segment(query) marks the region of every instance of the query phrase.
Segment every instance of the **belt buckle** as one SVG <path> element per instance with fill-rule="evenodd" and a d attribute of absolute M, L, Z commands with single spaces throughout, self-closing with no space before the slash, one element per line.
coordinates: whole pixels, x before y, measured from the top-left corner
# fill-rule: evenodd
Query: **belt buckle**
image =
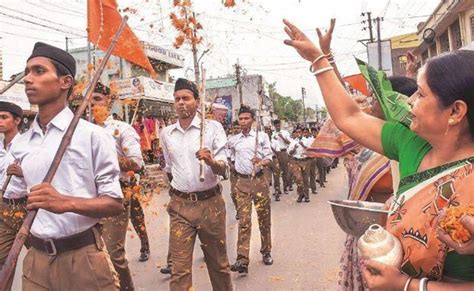
<path fill-rule="evenodd" d="M 196 193 L 190 193 L 190 197 L 189 195 L 191 201 L 193 202 L 197 202 L 198 201 L 198 197 Z"/>
<path fill-rule="evenodd" d="M 45 239 L 45 250 L 48 255 L 53 256 L 57 255 L 57 250 L 55 245 L 53 239 Z"/>

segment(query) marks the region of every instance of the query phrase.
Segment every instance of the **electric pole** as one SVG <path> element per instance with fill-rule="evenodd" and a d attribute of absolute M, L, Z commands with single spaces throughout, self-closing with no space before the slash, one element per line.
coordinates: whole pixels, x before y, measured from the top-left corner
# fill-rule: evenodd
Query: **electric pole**
<path fill-rule="evenodd" d="M 243 102 L 242 86 L 241 77 L 241 67 L 238 61 L 237 62 L 234 66 L 235 68 L 235 72 L 237 83 L 237 87 L 239 94 L 239 98 L 240 106 L 242 106 Z"/>
<path fill-rule="evenodd" d="M 304 127 L 306 127 L 306 111 L 305 104 L 304 100 L 306 95 L 306 90 L 303 86 L 302 88 L 302 99 L 303 109 L 303 113 Z"/>
<path fill-rule="evenodd" d="M 362 22 L 364 25 L 367 21 L 368 27 L 363 28 L 364 31 L 368 29 L 369 31 L 370 38 L 369 39 L 368 38 L 369 42 L 374 42 L 373 31 L 372 23 L 371 12 L 364 12 L 360 15 L 363 16 L 367 15 L 367 20 L 362 21 Z"/>
<path fill-rule="evenodd" d="M 381 35 L 380 22 L 383 21 L 383 18 L 377 17 L 375 20 L 377 28 L 377 44 L 378 62 L 378 69 L 381 70 L 383 69 L 382 62 L 382 52 Z"/>

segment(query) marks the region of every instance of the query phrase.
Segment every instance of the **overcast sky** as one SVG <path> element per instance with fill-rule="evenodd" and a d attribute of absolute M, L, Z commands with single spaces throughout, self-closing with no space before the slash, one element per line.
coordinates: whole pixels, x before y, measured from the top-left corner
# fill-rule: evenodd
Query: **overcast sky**
<path fill-rule="evenodd" d="M 220 0 L 193 0 L 194 9 L 204 28 L 201 33 L 205 40 L 200 46 L 201 51 L 210 48 L 210 52 L 202 58 L 209 76 L 216 77 L 233 73 L 233 66 L 238 60 L 248 74 L 262 74 L 267 82 L 276 82 L 278 91 L 284 95 L 300 98 L 302 86 L 307 90 L 307 106 L 322 104 L 319 89 L 308 69 L 309 64 L 301 59 L 292 48 L 285 46 L 282 42 L 287 37 L 283 31 L 282 18 L 286 18 L 305 30 L 308 36 L 316 40 L 315 27 L 324 28 L 328 26 L 330 18 L 335 17 L 337 21 L 332 47 L 338 64 L 344 76 L 358 72 L 352 56 L 366 59 L 365 47 L 357 41 L 368 38 L 369 32 L 361 30 L 367 25 L 360 22 L 366 18 L 361 16 L 361 12 L 372 12 L 373 17 L 382 16 L 386 19 L 381 24 L 382 38 L 415 31 L 417 23 L 426 20 L 440 1 L 436 0 L 304 0 L 236 0 L 237 6 L 231 9 L 225 8 Z M 86 46 L 86 0 L 1 0 L 0 5 L 0 35 L 2 42 L 4 69 L 4 79 L 22 70 L 35 42 L 42 41 L 65 49 L 65 37 L 70 37 L 69 48 Z M 171 26 L 169 14 L 172 10 L 172 0 L 118 0 L 119 7 L 136 9 L 137 13 L 128 13 L 130 19 L 129 23 L 140 38 L 161 46 L 172 49 L 172 45 L 176 32 Z M 184 46 L 177 51 L 186 57 L 186 69 L 172 70 L 172 75 L 193 78 L 192 65 L 192 55 L 189 47 Z"/>

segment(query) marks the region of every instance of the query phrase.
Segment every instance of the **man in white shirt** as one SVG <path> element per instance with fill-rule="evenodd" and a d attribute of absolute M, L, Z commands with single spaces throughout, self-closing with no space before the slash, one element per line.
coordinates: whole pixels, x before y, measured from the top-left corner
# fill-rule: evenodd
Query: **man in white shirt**
<path fill-rule="evenodd" d="M 272 135 L 272 141 L 275 140 L 278 145 L 279 149 L 276 153 L 282 175 L 284 193 L 288 195 L 289 188 L 291 188 L 290 182 L 289 159 L 287 149 L 290 143 L 291 139 L 289 132 L 287 130 L 281 129 L 281 124 L 280 120 L 273 120 L 275 130 Z"/>
<path fill-rule="evenodd" d="M 254 203 L 258 218 L 261 240 L 261 247 L 260 251 L 263 257 L 263 261 L 266 265 L 270 265 L 274 262 L 271 256 L 271 200 L 269 194 L 269 186 L 264 174 L 264 168 L 271 163 L 272 155 L 269 138 L 265 132 L 257 132 L 251 128 L 256 114 L 247 106 L 243 105 L 239 111 L 238 119 L 241 127 L 241 133 L 229 141 L 228 147 L 231 153 L 232 159 L 234 161 L 235 173 L 238 179 L 236 185 L 239 222 L 237 252 L 237 262 L 231 266 L 231 271 L 242 273 L 248 273 L 249 258 L 251 231 L 251 224 L 252 202 Z"/>
<path fill-rule="evenodd" d="M 103 223 L 103 237 L 115 269 L 119 275 L 121 290 L 134 290 L 133 283 L 125 250 L 125 243 L 128 226 L 128 222 L 130 217 L 131 202 L 138 199 L 137 195 L 141 193 L 133 193 L 137 184 L 134 174 L 140 171 L 144 163 L 142 156 L 140 145 L 140 138 L 133 127 L 126 123 L 115 119 L 109 114 L 105 120 L 101 120 L 106 116 L 94 116 L 94 122 L 105 129 L 114 139 L 120 168 L 120 182 L 124 196 L 124 211 L 118 216 L 106 218 Z M 92 108 L 92 112 L 110 112 L 112 99 L 110 89 L 106 86 L 99 82 L 95 87 L 91 102 Z M 146 238 L 145 245 L 142 244 L 142 255 L 149 256 L 149 248 L 148 239 Z"/>
<path fill-rule="evenodd" d="M 18 129 L 22 116 L 22 109 L 18 106 L 10 102 L 0 101 L 0 131 L 4 136 L 2 147 L 0 147 L 0 189 L 2 189 L 2 200 L 0 208 L 0 268 L 3 266 L 17 234 L 21 226 L 26 215 L 26 185 L 24 181 L 21 168 L 16 164 L 15 159 L 10 152 L 11 147 L 19 137 Z M 12 275 L 9 281 L 6 289 L 10 291 L 14 276 Z M 8 183 L 8 175 L 10 179 L 17 181 L 13 185 Z"/>
<path fill-rule="evenodd" d="M 275 191 L 273 195 L 275 196 L 275 201 L 280 201 L 280 195 L 282 194 L 280 186 L 280 179 L 281 171 L 279 163 L 277 158 L 277 154 L 280 150 L 280 145 L 278 141 L 274 139 L 271 138 L 272 134 L 272 130 L 269 126 L 267 129 L 266 127 L 266 132 L 269 137 L 271 149 L 272 151 L 272 161 L 268 167 L 268 172 L 267 179 L 269 182 L 273 180 L 273 186 Z"/>
<path fill-rule="evenodd" d="M 102 237 L 97 226 L 101 218 L 117 215 L 123 210 L 122 201 L 123 196 L 119 182 L 119 166 L 116 152 L 109 150 L 115 146 L 112 137 L 101 128 L 84 120 L 80 120 L 51 183 L 42 183 L 46 173 L 51 165 L 60 143 L 73 117 L 73 113 L 66 105 L 67 98 L 72 91 L 75 73 L 75 60 L 70 54 L 58 48 L 42 43 L 36 43 L 25 69 L 25 91 L 30 103 L 38 105 L 38 114 L 29 130 L 17 139 L 12 146 L 11 153 L 19 161 L 29 193 L 28 194 L 27 210 L 38 209 L 37 214 L 31 228 L 28 242 L 30 247 L 23 261 L 23 290 L 118 290 L 118 282 L 115 271 L 111 267 L 110 257 L 104 249 Z"/>
<path fill-rule="evenodd" d="M 308 173 L 309 177 L 309 186 L 312 192 L 312 194 L 317 194 L 316 179 L 316 158 L 311 158 L 309 167 L 310 168 Z M 313 129 L 310 130 L 309 128 L 304 128 L 303 133 L 303 137 L 306 141 L 305 144 L 309 147 L 311 147 L 314 141 L 314 138 L 312 134 Z"/>
<path fill-rule="evenodd" d="M 297 186 L 297 190 L 298 194 L 297 203 L 302 202 L 303 198 L 305 202 L 310 202 L 309 193 L 309 174 L 311 158 L 307 157 L 305 153 L 306 148 L 310 145 L 309 140 L 303 137 L 301 128 L 296 128 L 294 134 L 295 132 L 295 137 L 290 144 L 288 149 L 291 157 L 291 168 L 295 178 Z"/>
<path fill-rule="evenodd" d="M 160 138 L 166 163 L 165 171 L 171 174 L 172 178 L 170 192 L 171 197 L 168 206 L 168 211 L 170 218 L 170 231 L 169 248 L 171 267 L 170 291 L 192 290 L 192 268 L 194 244 L 197 236 L 200 240 L 213 290 L 225 291 L 232 290 L 231 278 L 226 246 L 226 210 L 224 201 L 221 194 L 220 176 L 227 176 L 228 169 L 225 150 L 227 141 L 224 129 L 221 124 L 213 120 L 205 120 L 202 150 L 200 146 L 201 120 L 197 112 L 200 101 L 197 86 L 192 82 L 181 78 L 176 81 L 174 96 L 175 102 L 174 106 L 178 117 L 178 122 L 163 129 Z M 202 168 L 204 181 L 200 181 L 200 173 L 201 161 L 205 161 Z"/>

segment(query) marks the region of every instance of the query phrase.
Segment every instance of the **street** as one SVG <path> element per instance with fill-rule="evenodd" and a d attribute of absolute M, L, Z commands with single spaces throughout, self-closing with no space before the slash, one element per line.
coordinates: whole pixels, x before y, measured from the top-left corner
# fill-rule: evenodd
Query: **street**
<path fill-rule="evenodd" d="M 249 274 L 245 276 L 234 273 L 232 275 L 235 290 L 336 290 L 338 267 L 345 236 L 335 222 L 330 207 L 325 201 L 332 199 L 343 199 L 347 192 L 347 185 L 344 166 L 340 166 L 328 175 L 327 188 L 318 188 L 318 195 L 310 194 L 311 203 L 296 203 L 295 191 L 287 195 L 283 195 L 280 202 L 272 201 L 272 237 L 274 265 L 264 266 L 259 252 L 260 242 L 257 220 L 255 210 L 252 216 L 251 262 L 249 266 Z M 136 290 L 169 290 L 169 276 L 159 273 L 160 266 L 165 264 L 168 245 L 168 215 L 165 208 L 169 198 L 167 190 L 162 190 L 160 195 L 155 195 L 149 206 L 145 208 L 147 228 L 151 244 L 151 259 L 144 263 L 138 262 L 140 242 L 131 225 L 129 229 L 126 248 Z M 224 196 L 227 207 L 227 239 L 229 260 L 231 264 L 235 262 L 238 223 L 235 219 L 235 210 L 229 195 L 229 181 L 224 181 Z M 195 291 L 212 290 L 202 252 L 197 242 L 194 253 L 193 281 Z M 13 290 L 21 290 L 21 264 L 24 254 L 24 250 L 18 265 Z"/>

